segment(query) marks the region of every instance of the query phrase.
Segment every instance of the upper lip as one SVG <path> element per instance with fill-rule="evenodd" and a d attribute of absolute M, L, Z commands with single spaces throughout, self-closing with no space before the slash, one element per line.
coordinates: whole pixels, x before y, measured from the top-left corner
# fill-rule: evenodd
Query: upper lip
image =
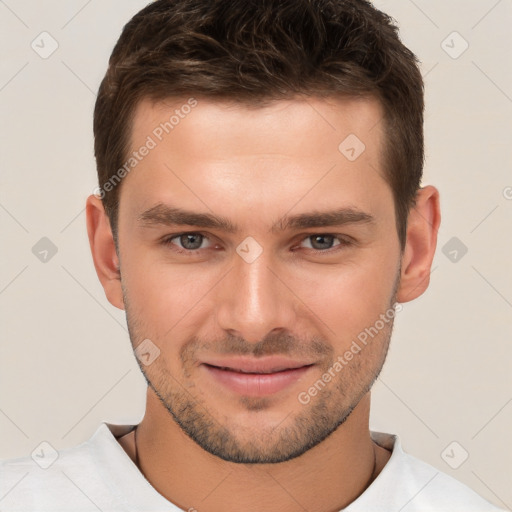
<path fill-rule="evenodd" d="M 281 356 L 273 356 L 257 358 L 251 356 L 247 357 L 236 356 L 238 357 L 211 358 L 202 362 L 203 364 L 236 371 L 248 373 L 262 373 L 262 374 L 279 372 L 280 371 L 299 368 L 313 364 L 312 362 L 294 360 Z"/>

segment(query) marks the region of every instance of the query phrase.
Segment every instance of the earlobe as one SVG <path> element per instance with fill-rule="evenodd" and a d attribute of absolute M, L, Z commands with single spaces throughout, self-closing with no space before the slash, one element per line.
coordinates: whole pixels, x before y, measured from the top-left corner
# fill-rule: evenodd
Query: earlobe
<path fill-rule="evenodd" d="M 120 275 L 120 265 L 118 256 L 116 250 L 109 220 L 105 212 L 102 201 L 96 195 L 92 195 L 87 198 L 86 207 L 87 231 L 94 264 L 98 277 L 105 291 L 106 296 L 110 303 L 116 307 L 124 310 L 124 305 Z"/>
<path fill-rule="evenodd" d="M 402 256 L 401 279 L 396 301 L 401 303 L 410 301 L 420 296 L 429 287 L 431 267 L 437 243 L 437 236 L 440 223 L 440 217 L 439 192 L 434 186 L 427 186 L 420 189 L 417 193 L 415 206 L 410 209 L 408 220 L 406 245 Z"/>

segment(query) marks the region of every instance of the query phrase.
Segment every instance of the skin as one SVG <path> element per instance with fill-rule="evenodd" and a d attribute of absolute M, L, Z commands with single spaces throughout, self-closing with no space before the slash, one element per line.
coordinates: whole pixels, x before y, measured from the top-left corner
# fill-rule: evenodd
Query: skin
<path fill-rule="evenodd" d="M 198 98 L 198 105 L 122 180 L 120 192 L 118 253 L 101 200 L 92 194 L 87 201 L 87 226 L 95 268 L 110 303 L 125 311 L 133 348 L 148 338 L 161 352 L 149 366 L 138 362 L 149 384 L 145 415 L 138 428 L 137 445 L 142 472 L 157 491 L 185 511 L 193 507 L 200 512 L 338 510 L 355 500 L 382 470 L 391 454 L 371 441 L 369 429 L 370 389 L 384 364 L 392 329 L 392 320 L 305 405 L 298 400 L 299 393 L 308 390 L 350 347 L 353 340 L 394 305 L 418 298 L 427 289 L 440 220 L 439 193 L 433 185 L 421 188 L 409 215 L 406 247 L 402 253 L 397 235 L 392 191 L 382 176 L 383 123 L 381 105 L 374 99 L 327 99 L 298 97 L 257 108 Z M 201 362 L 218 354 L 279 354 L 314 363 L 298 381 L 268 397 L 251 397 L 230 391 L 213 381 Z M 214 228 L 140 223 L 140 214 L 159 203 L 225 217 L 240 228 L 236 234 Z M 374 222 L 270 231 L 272 225 L 286 216 L 335 209 L 347 206 L 370 214 Z M 131 142 L 132 151 L 142 146 L 154 129 L 187 99 L 153 103 L 145 100 L 139 104 L 134 118 Z M 349 161 L 337 148 L 349 134 L 355 134 L 367 147 L 355 161 Z M 235 249 L 250 235 L 264 251 L 248 264 Z M 118 440 L 130 457 L 135 458 L 133 432 Z M 185 232 L 204 234 L 186 247 L 178 235 Z M 191 256 L 175 252 L 184 247 L 197 251 Z M 313 235 L 336 235 L 318 242 Z"/>

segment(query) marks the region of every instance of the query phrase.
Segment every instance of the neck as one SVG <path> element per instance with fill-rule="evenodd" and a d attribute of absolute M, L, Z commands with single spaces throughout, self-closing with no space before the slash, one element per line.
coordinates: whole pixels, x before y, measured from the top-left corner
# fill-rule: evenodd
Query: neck
<path fill-rule="evenodd" d="M 164 497 L 184 510 L 197 510 L 203 512 L 215 512 L 275 510 L 286 512 L 309 510 L 340 510 L 355 500 L 367 488 L 380 472 L 390 456 L 389 452 L 372 442 L 368 428 L 370 395 L 366 395 L 343 424 L 324 441 L 301 456 L 286 462 L 275 464 L 237 464 L 225 461 L 206 452 L 183 433 L 149 389 L 146 415 L 135 431 L 132 443 L 123 445 L 148 481 Z"/>

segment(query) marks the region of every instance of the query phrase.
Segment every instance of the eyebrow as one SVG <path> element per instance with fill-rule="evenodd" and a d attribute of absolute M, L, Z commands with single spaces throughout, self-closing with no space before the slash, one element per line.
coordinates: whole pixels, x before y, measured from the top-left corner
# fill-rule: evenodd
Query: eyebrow
<path fill-rule="evenodd" d="M 240 233 L 240 228 L 224 217 L 207 213 L 199 213 L 159 203 L 141 213 L 138 217 L 138 223 L 143 227 L 149 227 L 161 225 L 172 226 L 192 226 L 205 229 L 214 229 L 233 234 Z M 354 208 L 346 207 L 327 211 L 312 211 L 291 216 L 286 215 L 273 224 L 269 231 L 274 234 L 288 230 L 297 229 L 315 228 L 353 224 L 375 224 L 375 218 L 370 214 Z"/>

